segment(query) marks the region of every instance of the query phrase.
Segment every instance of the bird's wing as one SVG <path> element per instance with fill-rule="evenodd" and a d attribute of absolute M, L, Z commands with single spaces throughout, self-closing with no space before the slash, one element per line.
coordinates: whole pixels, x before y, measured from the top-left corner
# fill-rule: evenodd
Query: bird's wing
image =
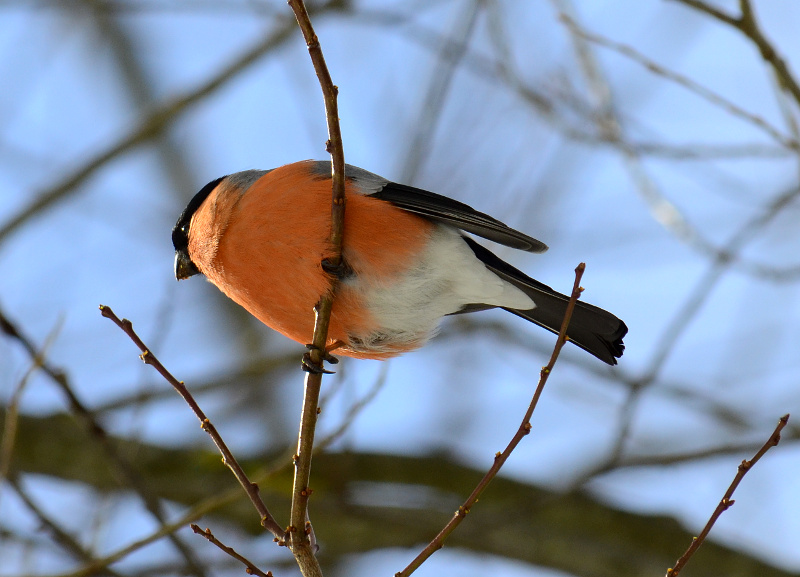
<path fill-rule="evenodd" d="M 448 224 L 457 228 L 487 239 L 513 248 L 540 254 L 548 249 L 547 245 L 463 203 L 438 194 L 409 186 L 392 182 L 360 168 L 348 165 L 346 169 L 347 178 L 353 180 L 366 195 L 389 202 L 407 211 L 421 215 L 432 220 Z M 330 164 L 326 162 L 320 169 L 326 169 L 330 175 Z"/>

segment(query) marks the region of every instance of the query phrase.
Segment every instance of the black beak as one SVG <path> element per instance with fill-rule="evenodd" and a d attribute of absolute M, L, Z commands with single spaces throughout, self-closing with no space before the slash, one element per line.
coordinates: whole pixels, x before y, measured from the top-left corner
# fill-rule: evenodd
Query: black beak
<path fill-rule="evenodd" d="M 199 269 L 196 266 L 185 251 L 177 250 L 175 253 L 174 267 L 176 280 L 183 280 L 200 273 Z"/>

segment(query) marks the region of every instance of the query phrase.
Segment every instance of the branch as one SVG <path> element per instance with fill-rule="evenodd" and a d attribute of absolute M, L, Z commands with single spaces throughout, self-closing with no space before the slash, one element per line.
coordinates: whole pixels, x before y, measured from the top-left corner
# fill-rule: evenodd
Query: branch
<path fill-rule="evenodd" d="M 285 538 L 285 532 L 270 513 L 259 494 L 259 489 L 256 483 L 251 482 L 216 429 L 199 406 L 182 381 L 178 381 L 161 363 L 152 353 L 135 332 L 130 321 L 126 319 L 119 319 L 109 306 L 100 305 L 101 314 L 116 324 L 134 343 L 142 352 L 140 357 L 144 363 L 153 366 L 158 373 L 181 395 L 200 421 L 202 429 L 211 437 L 223 457 L 223 462 L 233 473 L 242 486 L 261 517 L 261 525 L 272 533 L 279 544 L 284 544 Z"/>
<path fill-rule="evenodd" d="M 45 364 L 47 352 L 54 341 L 61 328 L 62 323 L 60 319 L 46 339 L 40 351 L 33 353 L 31 366 L 24 374 L 14 389 L 6 407 L 2 436 L 0 440 L 0 482 L 7 480 L 13 455 L 19 414 L 19 407 L 23 393 L 32 375 Z M 4 329 L 5 320 L 0 311 L 0 323 Z"/>
<path fill-rule="evenodd" d="M 239 561 L 246 566 L 246 573 L 261 577 L 274 577 L 271 571 L 265 573 L 249 560 L 237 552 L 232 548 L 225 545 L 215 537 L 209 528 L 203 530 L 197 525 L 193 523 L 190 526 L 194 533 L 200 535 L 230 556 Z"/>
<path fill-rule="evenodd" d="M 80 186 L 98 170 L 116 158 L 159 135 L 189 107 L 212 93 L 252 65 L 271 50 L 279 46 L 289 37 L 294 25 L 287 21 L 260 42 L 245 51 L 221 70 L 195 89 L 162 104 L 145 117 L 132 132 L 126 135 L 70 174 L 60 182 L 37 194 L 31 203 L 0 226 L 0 242 L 6 238 L 33 217 L 81 190 Z M 316 12 L 324 12 L 339 8 L 339 0 L 333 0 L 312 9 Z"/>
<path fill-rule="evenodd" d="M 725 110 L 730 114 L 754 125 L 766 133 L 784 147 L 797 151 L 800 151 L 800 144 L 797 140 L 785 135 L 762 118 L 745 110 L 723 96 L 681 74 L 668 69 L 648 58 L 632 47 L 590 32 L 580 26 L 575 20 L 565 13 L 560 13 L 560 19 L 570 30 L 574 34 L 579 36 L 585 40 L 603 47 L 622 55 L 639 64 L 654 74 L 658 75 L 684 88 L 710 103 Z"/>
<path fill-rule="evenodd" d="M 305 40 L 323 94 L 328 130 L 328 140 L 325 146 L 332 158 L 331 254 L 327 257 L 329 265 L 335 268 L 342 264 L 342 250 L 344 227 L 345 195 L 345 165 L 337 102 L 338 88 L 334 85 L 303 0 L 288 0 Z M 322 376 L 322 372 L 311 372 L 306 375 L 303 404 L 295 465 L 291 514 L 290 537 L 291 549 L 304 576 L 322 576 L 321 570 L 315 556 L 311 537 L 313 533 L 308 515 L 308 501 L 311 491 L 309 485 L 310 471 Z M 334 295 L 338 281 L 332 274 L 331 289 L 320 298 L 316 311 L 315 327 L 310 355 L 311 364 L 321 368 L 323 360 Z"/>
<path fill-rule="evenodd" d="M 790 414 L 785 414 L 779 421 L 772 435 L 750 461 L 745 460 L 739 465 L 736 476 L 700 534 L 692 540 L 691 544 L 684 554 L 680 557 L 673 567 L 668 569 L 666 575 L 668 577 L 677 577 L 683 568 L 692 556 L 702 544 L 713 526 L 722 513 L 733 505 L 735 501 L 731 500 L 734 492 L 745 475 L 760 458 L 771 448 L 779 443 L 781 432 L 788 422 Z"/>
<path fill-rule="evenodd" d="M 25 491 L 19 483 L 19 479 L 14 478 L 7 481 L 15 491 L 17 496 L 26 506 L 36 518 L 39 525 L 39 531 L 44 530 L 49 533 L 53 540 L 72 556 L 76 559 L 88 564 L 93 564 L 95 560 L 90 552 L 84 548 L 68 529 L 62 527 L 45 513 Z M 121 574 L 107 567 L 97 569 L 97 573 L 111 577 L 122 577 Z"/>
<path fill-rule="evenodd" d="M 585 267 L 585 263 L 580 263 L 575 270 L 575 280 L 572 292 L 553 352 L 547 365 L 541 369 L 539 381 L 529 406 L 516 433 L 503 451 L 495 454 L 494 463 L 475 488 L 467 499 L 459 508 L 449 522 L 418 556 L 403 570 L 395 574 L 395 577 L 408 577 L 435 552 L 443 547 L 445 539 L 454 531 L 471 509 L 487 486 L 495 477 L 512 452 L 525 436 L 529 434 L 531 430 L 530 420 L 549 377 L 562 348 L 567 340 L 566 332 L 576 303 L 583 289 L 579 286 Z"/>
<path fill-rule="evenodd" d="M 676 0 L 697 10 L 705 13 L 738 30 L 753 42 L 762 57 L 771 67 L 781 87 L 792 95 L 797 104 L 800 105 L 800 86 L 792 74 L 786 63 L 762 32 L 757 22 L 749 0 L 739 0 L 741 14 L 738 18 L 729 15 L 699 0 Z"/>
<path fill-rule="evenodd" d="M 149 545 L 206 515 L 219 511 L 242 498 L 240 488 L 235 488 L 213 495 L 195 503 L 187 496 L 192 492 L 182 489 L 180 495 L 173 494 L 161 495 L 162 498 L 183 503 L 189 507 L 178 519 L 171 523 L 163 525 L 148 535 L 108 554 L 104 557 L 95 559 L 76 571 L 54 575 L 50 577 L 86 577 L 97 574 L 110 565 L 119 561 Z M 383 384 L 386 375 L 384 371 L 374 385 L 361 400 L 355 402 L 344 418 L 344 423 L 331 433 L 321 438 L 314 448 L 314 454 L 318 454 L 344 433 L 348 424 L 355 420 L 358 414 L 375 395 Z M 254 474 L 257 483 L 263 483 L 273 478 L 284 470 L 290 461 L 291 451 L 271 459 L 271 464 Z M 48 428 L 52 436 L 53 424 L 48 423 Z M 55 433 L 62 441 L 66 435 Z M 81 479 L 91 485 L 91 480 Z M 175 463 L 174 458 L 170 458 L 170 462 Z M 53 474 L 48 469 L 45 474 Z M 31 438 L 30 430 L 26 437 Z"/>
<path fill-rule="evenodd" d="M 87 435 L 98 443 L 107 458 L 113 466 L 112 471 L 119 484 L 132 488 L 139 496 L 150 514 L 164 527 L 167 523 L 162 504 L 132 464 L 119 453 L 110 436 L 88 408 L 82 402 L 74 391 L 66 374 L 43 359 L 39 359 L 39 355 L 32 341 L 22 333 L 10 319 L 9 320 L 0 309 L 0 330 L 19 342 L 41 370 L 45 372 L 64 394 L 71 411 L 85 428 Z M 169 533 L 168 537 L 175 547 L 181 554 L 194 574 L 200 576 L 206 575 L 190 548 L 175 535 Z"/>

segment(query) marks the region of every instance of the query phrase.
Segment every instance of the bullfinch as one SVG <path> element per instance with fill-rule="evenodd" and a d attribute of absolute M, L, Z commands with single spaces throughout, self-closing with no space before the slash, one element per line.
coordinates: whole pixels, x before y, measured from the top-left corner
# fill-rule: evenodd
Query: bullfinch
<path fill-rule="evenodd" d="M 547 251 L 547 245 L 457 201 L 428 191 L 393 182 L 355 166 L 346 166 L 346 203 L 342 266 L 334 271 L 326 264 L 331 252 L 330 241 L 331 165 L 329 161 L 301 161 L 270 170 L 250 170 L 221 177 L 207 184 L 191 199 L 171 232 L 175 253 L 175 276 L 179 281 L 200 273 L 265 324 L 301 344 L 312 340 L 315 307 L 321 295 L 330 289 L 333 273 L 339 277 L 330 321 L 327 348 L 345 356 L 368 359 L 385 359 L 420 347 L 435 335 L 442 316 L 501 308 L 557 334 L 569 299 L 498 258 L 465 232 L 509 247 L 535 253 Z M 568 331 L 570 341 L 611 366 L 624 351 L 625 323 L 607 311 L 578 300 Z"/>

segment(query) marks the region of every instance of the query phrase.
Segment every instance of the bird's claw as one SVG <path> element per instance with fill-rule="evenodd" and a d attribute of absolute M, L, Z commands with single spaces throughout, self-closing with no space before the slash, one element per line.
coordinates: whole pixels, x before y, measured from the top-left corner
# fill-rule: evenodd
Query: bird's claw
<path fill-rule="evenodd" d="M 345 263 L 344 259 L 341 259 L 339 264 L 333 264 L 328 258 L 324 258 L 321 262 L 321 266 L 324 271 L 340 280 L 342 280 L 352 275 L 352 269 Z"/>
<path fill-rule="evenodd" d="M 334 374 L 334 371 L 330 371 L 324 368 L 319 364 L 315 363 L 311 357 L 310 352 L 314 350 L 320 351 L 321 359 L 331 364 L 338 364 L 339 359 L 334 356 L 327 351 L 312 344 L 307 344 L 305 345 L 308 350 L 303 356 L 302 361 L 302 369 L 306 372 L 313 374 Z"/>

